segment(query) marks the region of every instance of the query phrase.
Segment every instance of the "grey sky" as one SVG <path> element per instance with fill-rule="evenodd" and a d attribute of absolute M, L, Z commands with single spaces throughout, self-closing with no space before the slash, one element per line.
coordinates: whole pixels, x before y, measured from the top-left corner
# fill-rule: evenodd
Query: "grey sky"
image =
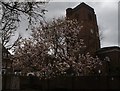
<path fill-rule="evenodd" d="M 82 2 L 84 2 L 90 6 L 94 8 L 97 18 L 98 24 L 100 31 L 102 31 L 103 40 L 102 38 L 101 43 L 102 47 L 113 46 L 118 45 L 118 0 L 108 0 L 110 1 L 106 0 L 101 0 L 101 3 L 100 0 L 92 0 L 92 2 L 88 2 L 91 0 L 50 0 L 50 3 L 49 3 L 45 5 L 45 9 L 49 10 L 48 11 L 45 16 L 46 18 L 46 20 L 54 18 L 56 18 L 60 17 L 65 16 L 66 12 L 66 9 L 69 8 L 73 8 L 80 4 Z M 24 37 L 28 37 L 29 35 L 27 34 L 31 32 L 27 31 L 27 32 L 25 31 L 27 24 L 27 23 L 24 18 L 21 24 L 21 28 L 20 26 L 18 30 L 20 31 L 20 32 Z M 14 40 L 15 38 L 16 37 L 11 38 Z"/>
<path fill-rule="evenodd" d="M 97 16 L 98 25 L 100 29 L 101 32 L 102 30 L 102 32 L 103 40 L 102 38 L 101 43 L 102 47 L 109 46 L 119 45 L 118 44 L 118 2 L 85 2 L 85 3 L 94 8 L 95 12 Z M 46 4 L 46 9 L 48 9 L 48 13 L 46 13 L 46 19 L 56 18 L 58 17 L 65 16 L 66 12 L 65 13 L 67 7 L 68 8 L 73 8 L 80 4 L 82 2 L 53 2 L 49 3 L 47 6 Z"/>

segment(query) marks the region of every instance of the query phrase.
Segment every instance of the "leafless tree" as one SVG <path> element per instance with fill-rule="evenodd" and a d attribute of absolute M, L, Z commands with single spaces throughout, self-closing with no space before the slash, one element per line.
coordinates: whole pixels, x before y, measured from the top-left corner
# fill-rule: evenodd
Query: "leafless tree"
<path fill-rule="evenodd" d="M 11 36 L 14 36 L 15 32 L 19 26 L 20 23 L 22 19 L 22 17 L 28 18 L 27 19 L 29 23 L 28 28 L 33 25 L 37 23 L 35 22 L 40 22 L 41 19 L 43 19 L 43 15 L 44 15 L 46 10 L 41 6 L 43 5 L 48 2 L 41 2 L 43 1 L 39 2 L 10 2 L 0 1 L 1 10 L 0 14 L 1 14 L 0 20 L 0 24 L 1 40 L 2 44 L 8 48 L 9 49 L 10 49 L 14 46 L 15 46 L 17 41 L 20 39 L 21 39 L 21 35 L 19 35 L 15 42 L 11 45 L 8 44 L 8 43 L 10 40 Z"/>

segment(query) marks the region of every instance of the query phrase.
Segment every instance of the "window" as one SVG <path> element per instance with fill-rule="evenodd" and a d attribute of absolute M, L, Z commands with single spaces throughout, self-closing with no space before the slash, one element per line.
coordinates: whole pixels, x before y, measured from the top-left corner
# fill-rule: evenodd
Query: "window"
<path fill-rule="evenodd" d="M 90 29 L 90 31 L 93 35 L 94 32 L 93 29 Z"/>
<path fill-rule="evenodd" d="M 104 60 L 105 60 L 109 62 L 110 62 L 110 58 L 106 56 Z"/>
<path fill-rule="evenodd" d="M 101 70 L 98 70 L 99 75 L 101 72 Z"/>

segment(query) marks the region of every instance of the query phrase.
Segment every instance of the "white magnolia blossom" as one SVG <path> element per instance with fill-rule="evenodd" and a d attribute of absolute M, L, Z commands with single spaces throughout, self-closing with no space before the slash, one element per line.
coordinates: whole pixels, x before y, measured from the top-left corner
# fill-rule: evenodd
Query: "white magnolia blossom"
<path fill-rule="evenodd" d="M 81 27 L 79 27 L 78 22 L 75 20 L 56 19 L 49 23 L 40 25 L 41 26 L 37 28 L 33 28 L 32 35 L 31 34 L 32 37 L 28 39 L 24 39 L 20 41 L 20 42 L 16 48 L 14 57 L 14 61 L 13 65 L 14 69 L 20 69 L 22 73 L 23 72 L 34 72 L 38 76 L 41 78 L 47 79 L 53 77 L 55 77 L 59 75 L 71 75 L 71 74 L 75 76 L 84 76 L 94 74 L 97 72 L 102 64 L 98 57 L 94 58 L 90 56 L 89 51 L 87 54 L 83 54 L 82 55 L 81 50 L 83 50 L 87 47 L 84 44 L 84 40 L 79 38 L 79 32 L 81 31 Z M 71 70 L 71 72 L 68 71 Z"/>

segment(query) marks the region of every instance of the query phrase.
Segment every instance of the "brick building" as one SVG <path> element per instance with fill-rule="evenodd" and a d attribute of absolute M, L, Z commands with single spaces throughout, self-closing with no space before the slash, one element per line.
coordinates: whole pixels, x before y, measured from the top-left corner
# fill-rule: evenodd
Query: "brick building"
<path fill-rule="evenodd" d="M 85 42 L 86 48 L 85 53 L 89 51 L 91 55 L 94 55 L 95 51 L 99 49 L 100 47 L 100 42 L 98 28 L 97 24 L 96 15 L 93 8 L 92 8 L 84 3 L 81 3 L 81 4 L 74 8 L 75 9 L 70 8 L 66 9 L 66 15 L 67 19 L 76 19 L 79 23 L 81 28 L 79 36 L 81 39 L 84 39 L 84 44 Z"/>
<path fill-rule="evenodd" d="M 120 75 L 120 57 L 119 59 L 120 53 L 120 47 L 116 46 L 113 46 L 109 47 L 105 47 L 100 49 L 96 51 L 96 53 L 99 57 L 105 64 L 106 66 L 106 70 L 108 75 L 117 76 L 115 75 Z"/>
<path fill-rule="evenodd" d="M 120 47 L 116 46 L 101 48 L 100 45 L 99 32 L 97 22 L 96 15 L 93 8 L 84 3 L 82 3 L 80 4 L 74 8 L 73 9 L 71 8 L 66 9 L 66 15 L 67 19 L 76 19 L 79 23 L 81 27 L 80 33 L 79 36 L 80 38 L 84 39 L 84 42 L 87 47 L 85 51 L 85 53 L 88 52 L 92 55 L 97 55 L 103 62 L 105 69 L 104 68 L 105 74 L 110 75 L 120 75 L 120 66 L 119 68 L 120 64 L 120 58 L 119 60 L 120 52 Z"/>

